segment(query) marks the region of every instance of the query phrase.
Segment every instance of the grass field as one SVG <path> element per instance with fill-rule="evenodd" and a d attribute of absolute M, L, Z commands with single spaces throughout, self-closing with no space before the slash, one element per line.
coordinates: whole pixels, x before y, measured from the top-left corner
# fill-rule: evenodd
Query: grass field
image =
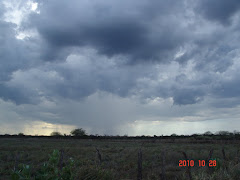
<path fill-rule="evenodd" d="M 74 161 L 73 171 L 75 179 L 127 179 L 142 179 L 158 179 L 191 179 L 189 178 L 202 180 L 206 179 L 224 179 L 228 180 L 233 179 L 240 179 L 240 163 L 239 154 L 240 146 L 239 141 L 217 141 L 210 143 L 199 143 L 197 140 L 193 141 L 177 139 L 174 142 L 166 139 L 164 140 L 102 140 L 80 139 L 63 139 L 31 138 L 0 138 L 0 179 L 4 180 L 11 179 L 11 175 L 14 169 L 18 170 L 20 163 L 32 166 L 31 172 L 32 176 L 49 158 L 49 156 L 55 148 L 61 152 L 61 162 L 59 162 L 59 169 L 61 170 L 60 166 L 64 166 L 71 157 Z M 184 151 L 188 159 L 194 160 L 194 164 L 191 168 L 179 166 L 179 160 L 185 160 Z M 216 159 L 217 163 L 217 167 L 207 167 L 208 158 Z M 206 165 L 203 167 L 199 167 L 199 160 L 206 160 Z M 212 155 L 209 151 L 212 150 Z"/>

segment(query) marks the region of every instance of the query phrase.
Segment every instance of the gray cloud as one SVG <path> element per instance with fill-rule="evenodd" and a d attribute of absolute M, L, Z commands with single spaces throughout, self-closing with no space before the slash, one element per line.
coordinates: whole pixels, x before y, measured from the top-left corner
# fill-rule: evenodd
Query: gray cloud
<path fill-rule="evenodd" d="M 72 1 L 71 3 L 62 1 L 56 3 L 55 1 L 45 2 L 40 6 L 41 14 L 32 14 L 30 21 L 32 26 L 36 27 L 41 36 L 49 43 L 50 52 L 45 51 L 47 60 L 52 60 L 56 59 L 52 54 L 57 54 L 63 48 L 77 46 L 90 46 L 98 50 L 99 53 L 109 56 L 120 55 L 126 55 L 134 62 L 144 60 L 152 61 L 150 60 L 166 61 L 166 59 L 171 58 L 185 38 L 187 38 L 187 29 L 182 28 L 180 22 L 174 17 L 170 13 L 180 14 L 178 8 L 184 5 L 178 1 L 164 2 L 164 1 L 148 3 L 146 0 L 132 2 L 124 1 L 118 3 L 111 1 L 87 2 L 89 1 Z M 174 28 L 178 24 L 178 29 Z"/>
<path fill-rule="evenodd" d="M 239 72 L 239 44 L 240 40 L 238 16 L 239 5 L 238 1 L 218 1 L 202 1 L 194 2 L 190 0 L 182 1 L 156 1 L 150 2 L 146 0 L 136 1 L 83 1 L 39 1 L 39 13 L 33 12 L 27 15 L 17 29 L 15 24 L 4 20 L 3 16 L 7 9 L 0 5 L 0 40 L 0 96 L 5 102 L 11 101 L 17 104 L 19 116 L 28 116 L 32 119 L 42 119 L 47 122 L 68 123 L 94 127 L 95 129 L 105 123 L 110 124 L 107 128 L 109 132 L 123 123 L 127 124 L 139 119 L 156 119 L 162 117 L 169 121 L 183 117 L 187 119 L 192 118 L 197 121 L 207 120 L 207 117 L 201 118 L 203 113 L 209 111 L 205 107 L 209 106 L 211 119 L 220 118 L 212 115 L 224 108 L 229 113 L 239 105 Z M 15 33 L 19 31 L 35 30 L 38 34 L 18 40 Z M 99 93 L 106 93 L 105 99 L 100 100 L 94 96 Z M 109 96 L 113 94 L 118 100 L 111 102 Z M 109 108 L 113 113 L 108 115 L 104 114 Z M 99 102 L 106 101 L 107 109 Z M 130 116 L 125 118 L 120 116 L 125 113 Z M 80 113 L 85 115 L 78 121 Z M 163 109 L 166 102 L 169 109 Z M 52 108 L 49 104 L 58 104 Z M 156 106 L 150 105 L 159 101 Z M 177 109 L 172 116 L 173 108 Z M 134 99 L 134 104 L 128 101 Z M 64 120 L 69 116 L 70 121 Z M 20 109 L 27 106 L 26 110 Z M 191 111 L 187 109 L 191 107 Z"/>
<path fill-rule="evenodd" d="M 201 90 L 197 89 L 180 89 L 175 91 L 174 90 L 174 95 L 173 99 L 175 104 L 178 105 L 182 105 L 195 104 L 201 101 L 203 97 L 204 93 Z"/>
<path fill-rule="evenodd" d="M 199 3 L 198 10 L 206 19 L 217 21 L 225 25 L 229 24 L 231 22 L 231 18 L 234 14 L 240 10 L 240 2 L 237 0 L 231 0 L 227 1 L 223 0 L 210 0 L 212 1 L 204 0 L 200 0 Z"/>

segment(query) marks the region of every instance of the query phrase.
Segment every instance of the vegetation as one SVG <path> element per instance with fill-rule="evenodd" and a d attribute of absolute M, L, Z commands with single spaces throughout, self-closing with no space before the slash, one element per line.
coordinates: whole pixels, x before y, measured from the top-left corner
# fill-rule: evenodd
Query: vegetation
<path fill-rule="evenodd" d="M 71 131 L 70 134 L 63 134 L 60 132 L 55 131 L 50 134 L 50 136 L 55 137 L 66 138 L 70 138 L 75 137 L 73 138 L 93 139 L 171 139 L 173 140 L 178 139 L 199 140 L 204 140 L 209 142 L 217 140 L 240 140 L 240 132 L 235 130 L 234 132 L 224 131 L 218 131 L 214 133 L 210 131 L 206 131 L 206 132 L 202 134 L 182 135 L 178 135 L 174 133 L 169 136 L 162 136 L 164 135 L 158 136 L 157 135 L 151 136 L 143 136 L 145 135 L 139 136 L 130 136 L 126 135 L 126 134 L 122 136 L 116 135 L 115 136 L 107 135 L 101 136 L 97 134 L 95 135 L 87 135 L 86 131 L 82 128 L 78 128 Z M 48 136 L 34 135 L 36 136 L 26 135 L 22 133 L 11 135 L 7 134 L 3 135 L 0 135 L 0 137 L 41 137 L 48 138 Z"/>
<path fill-rule="evenodd" d="M 71 135 L 79 137 L 84 136 L 86 136 L 86 131 L 84 129 L 80 128 L 79 129 L 75 129 L 71 131 Z"/>
<path fill-rule="evenodd" d="M 81 179 L 104 179 L 108 180 L 129 179 L 137 179 L 138 176 L 144 179 L 151 180 L 163 178 L 168 179 L 189 179 L 190 175 L 194 180 L 215 179 L 237 179 L 240 175 L 240 162 L 239 153 L 240 147 L 239 140 L 229 138 L 224 140 L 202 139 L 198 137 L 217 138 L 217 135 L 206 136 L 200 135 L 185 137 L 177 136 L 165 138 L 160 136 L 150 137 L 142 136 L 133 138 L 129 137 L 122 137 L 118 139 L 104 136 L 103 137 L 87 136 L 87 139 L 81 139 L 67 136 L 55 137 L 33 137 L 25 136 L 21 137 L 17 136 L 10 137 L 2 136 L 0 139 L 0 179 Z M 190 169 L 186 166 L 182 167 L 179 166 L 179 160 L 186 160 L 184 159 L 194 160 L 194 165 Z M 212 167 L 207 166 L 199 167 L 199 160 L 205 160 L 205 162 L 212 160 L 216 160 L 216 166 Z"/>
<path fill-rule="evenodd" d="M 24 133 L 19 133 L 18 136 L 24 136 Z"/>
<path fill-rule="evenodd" d="M 28 180 L 32 179 L 41 180 L 49 179 L 62 180 L 72 180 L 74 179 L 74 175 L 73 170 L 74 162 L 72 158 L 70 158 L 68 163 L 67 163 L 63 166 L 62 156 L 60 156 L 60 152 L 58 150 L 54 150 L 52 154 L 50 155 L 49 156 L 49 160 L 41 165 L 41 167 L 34 173 L 32 173 L 33 169 L 30 165 L 20 164 L 17 169 L 16 167 L 13 171 L 11 175 L 11 179 L 14 180 L 23 180 L 21 179 Z"/>
<path fill-rule="evenodd" d="M 53 132 L 49 135 L 54 136 L 61 136 L 63 135 L 59 132 Z"/>

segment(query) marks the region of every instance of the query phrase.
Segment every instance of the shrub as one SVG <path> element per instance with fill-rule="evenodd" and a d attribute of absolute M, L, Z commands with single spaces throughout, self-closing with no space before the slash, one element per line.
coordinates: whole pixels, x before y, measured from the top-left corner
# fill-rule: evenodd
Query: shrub
<path fill-rule="evenodd" d="M 84 129 L 80 128 L 79 129 L 75 129 L 71 131 L 71 135 L 76 136 L 86 136 L 86 131 Z"/>
<path fill-rule="evenodd" d="M 61 136 L 63 135 L 59 132 L 53 132 L 49 135 L 54 136 Z"/>
<path fill-rule="evenodd" d="M 52 154 L 48 156 L 50 157 L 49 158 L 48 162 L 43 163 L 43 164 L 37 172 L 33 173 L 32 172 L 32 167 L 29 165 L 20 164 L 18 170 L 13 170 L 11 177 L 12 180 L 28 180 L 32 179 L 41 180 L 49 179 L 60 180 L 72 180 L 74 179 L 73 168 L 74 164 L 74 160 L 70 158 L 67 164 L 61 169 L 59 167 L 60 156 L 60 152 L 58 150 L 54 150 Z"/>

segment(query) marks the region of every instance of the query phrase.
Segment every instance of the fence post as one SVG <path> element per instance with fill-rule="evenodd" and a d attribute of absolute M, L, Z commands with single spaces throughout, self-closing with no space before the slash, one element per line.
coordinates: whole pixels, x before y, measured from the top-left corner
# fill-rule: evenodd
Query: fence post
<path fill-rule="evenodd" d="M 239 150 L 237 150 L 236 157 L 236 164 L 240 163 L 239 162 Z"/>
<path fill-rule="evenodd" d="M 99 162 L 100 165 L 102 161 L 102 157 L 98 149 L 96 147 L 96 151 Z"/>
<path fill-rule="evenodd" d="M 191 172 L 191 166 L 188 166 L 187 169 L 187 173 L 189 177 L 190 180 L 193 180 Z M 183 155 L 187 162 L 188 159 L 187 156 L 185 152 L 182 152 Z"/>
<path fill-rule="evenodd" d="M 15 157 L 15 163 L 14 170 L 17 170 L 18 168 L 20 155 L 18 151 Z"/>
<path fill-rule="evenodd" d="M 139 149 L 138 154 L 138 171 L 137 180 L 142 180 L 142 153 L 141 149 Z"/>
<path fill-rule="evenodd" d="M 207 161 L 206 161 L 209 172 L 212 172 L 213 169 L 209 167 L 209 161 L 212 157 L 213 151 L 213 149 L 211 149 L 208 156 Z"/>
<path fill-rule="evenodd" d="M 222 146 L 222 152 L 224 160 L 227 160 L 224 149 Z"/>
<path fill-rule="evenodd" d="M 60 155 L 60 163 L 59 161 L 60 165 L 60 169 L 62 172 L 64 158 L 64 150 L 62 148 L 60 151 L 61 155 L 60 153 L 61 157 Z"/>
<path fill-rule="evenodd" d="M 162 180 L 166 180 L 165 166 L 165 151 L 162 151 L 161 156 L 162 167 L 161 168 L 161 178 Z"/>

